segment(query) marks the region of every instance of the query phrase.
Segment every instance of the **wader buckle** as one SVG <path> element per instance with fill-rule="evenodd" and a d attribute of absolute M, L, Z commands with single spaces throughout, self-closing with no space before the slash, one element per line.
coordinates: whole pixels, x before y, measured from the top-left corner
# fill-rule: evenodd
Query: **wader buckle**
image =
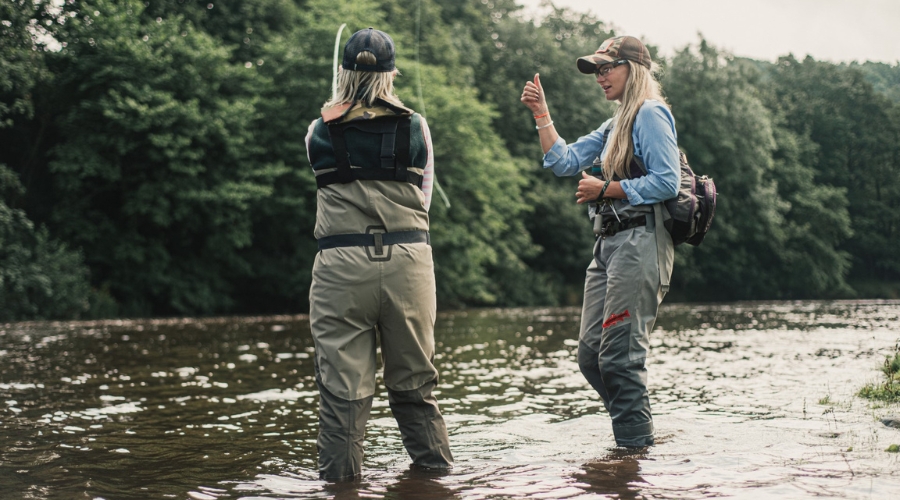
<path fill-rule="evenodd" d="M 602 239 L 613 236 L 619 232 L 622 231 L 646 225 L 646 216 L 636 217 L 618 220 L 611 218 L 603 218 L 600 223 L 598 236 Z M 602 217 L 599 213 L 596 217 Z"/>
<path fill-rule="evenodd" d="M 391 257 L 391 251 L 392 247 L 388 246 L 388 251 L 385 256 L 384 248 L 385 244 L 383 235 L 387 232 L 385 226 L 370 226 L 366 228 L 366 235 L 373 237 L 374 241 L 373 240 L 374 245 L 364 247 L 368 258 L 371 262 L 389 261 Z"/>

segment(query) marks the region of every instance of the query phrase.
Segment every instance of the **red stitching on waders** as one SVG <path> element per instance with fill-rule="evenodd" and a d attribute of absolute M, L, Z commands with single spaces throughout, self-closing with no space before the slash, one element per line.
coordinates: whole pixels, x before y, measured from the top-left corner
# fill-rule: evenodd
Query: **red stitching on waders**
<path fill-rule="evenodd" d="M 624 321 L 625 318 L 630 318 L 629 310 L 625 310 L 622 314 L 611 314 L 607 320 L 603 323 L 602 328 L 607 328 L 620 322 Z"/>

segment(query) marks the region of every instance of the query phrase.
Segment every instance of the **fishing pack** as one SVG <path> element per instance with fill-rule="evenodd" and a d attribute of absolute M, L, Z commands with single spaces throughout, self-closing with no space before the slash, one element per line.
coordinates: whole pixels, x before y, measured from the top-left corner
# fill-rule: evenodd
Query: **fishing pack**
<path fill-rule="evenodd" d="M 705 175 L 701 176 L 696 175 L 689 165 L 685 154 L 679 150 L 680 180 L 677 196 L 662 203 L 670 216 L 663 222 L 675 246 L 685 243 L 695 246 L 700 244 L 711 227 L 715 212 L 717 191 L 712 178 Z M 634 157 L 629 174 L 630 179 L 648 174 L 646 167 L 639 158 Z M 602 172 L 598 155 L 592 170 L 595 174 Z M 611 127 L 607 127 L 603 135 L 603 141 L 604 147 L 610 134 Z"/>
<path fill-rule="evenodd" d="M 685 154 L 679 151 L 680 173 L 680 182 L 677 196 L 663 203 L 671 218 L 665 221 L 665 226 L 672 237 L 674 245 L 685 243 L 696 246 L 701 243 L 711 226 L 715 212 L 717 191 L 713 179 L 705 175 L 701 176 L 696 175 L 689 165 Z"/>

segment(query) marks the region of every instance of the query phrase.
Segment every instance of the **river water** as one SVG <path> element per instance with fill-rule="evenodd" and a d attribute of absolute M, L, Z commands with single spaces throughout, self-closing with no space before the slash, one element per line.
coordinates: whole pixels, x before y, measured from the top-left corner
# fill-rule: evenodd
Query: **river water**
<path fill-rule="evenodd" d="M 658 444 L 639 454 L 615 448 L 608 416 L 576 365 L 578 309 L 472 310 L 439 314 L 437 329 L 440 403 L 449 428 L 456 464 L 451 474 L 433 475 L 411 470 L 381 385 L 368 427 L 363 481 L 334 485 L 316 479 L 317 394 L 313 377 L 313 346 L 306 317 L 279 317 L 0 324 L 0 498 L 68 499 L 363 498 L 481 499 L 486 498 L 822 498 L 900 498 L 900 454 L 884 451 L 892 444 L 900 444 L 900 430 L 883 426 L 878 419 L 900 413 L 900 406 L 879 404 L 854 396 L 863 385 L 883 379 L 879 367 L 900 341 L 900 301 L 873 302 L 810 302 L 709 305 L 666 304 L 651 338 L 650 387 Z"/>

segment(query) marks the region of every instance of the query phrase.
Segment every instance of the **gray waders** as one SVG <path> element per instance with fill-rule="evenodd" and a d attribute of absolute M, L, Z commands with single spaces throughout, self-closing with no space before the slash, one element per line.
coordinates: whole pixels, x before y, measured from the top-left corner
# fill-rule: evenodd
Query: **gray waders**
<path fill-rule="evenodd" d="M 432 391 L 439 378 L 433 363 L 434 351 L 433 328 L 436 308 L 434 275 L 430 246 L 425 243 L 382 245 L 382 257 L 374 255 L 375 247 L 350 247 L 330 248 L 317 253 L 310 293 L 310 323 L 316 346 L 316 378 L 320 393 L 319 432 L 317 443 L 320 476 L 327 480 L 349 480 L 360 476 L 364 453 L 365 426 L 369 416 L 375 391 L 376 345 L 379 337 L 384 365 L 384 379 L 392 412 L 398 424 L 405 447 L 416 466 L 432 469 L 450 469 L 452 460 L 447 429 Z"/>
<path fill-rule="evenodd" d="M 578 361 L 581 372 L 600 396 L 610 416 L 617 446 L 641 447 L 654 445 L 654 431 L 647 386 L 646 358 L 649 350 L 649 335 L 654 325 L 660 305 L 667 290 L 673 256 L 672 240 L 661 226 L 661 212 L 648 206 L 633 206 L 615 202 L 620 221 L 609 210 L 603 213 L 604 234 L 595 243 L 592 262 L 587 269 L 578 353 Z M 662 234 L 657 234 L 656 227 L 661 228 Z"/>

